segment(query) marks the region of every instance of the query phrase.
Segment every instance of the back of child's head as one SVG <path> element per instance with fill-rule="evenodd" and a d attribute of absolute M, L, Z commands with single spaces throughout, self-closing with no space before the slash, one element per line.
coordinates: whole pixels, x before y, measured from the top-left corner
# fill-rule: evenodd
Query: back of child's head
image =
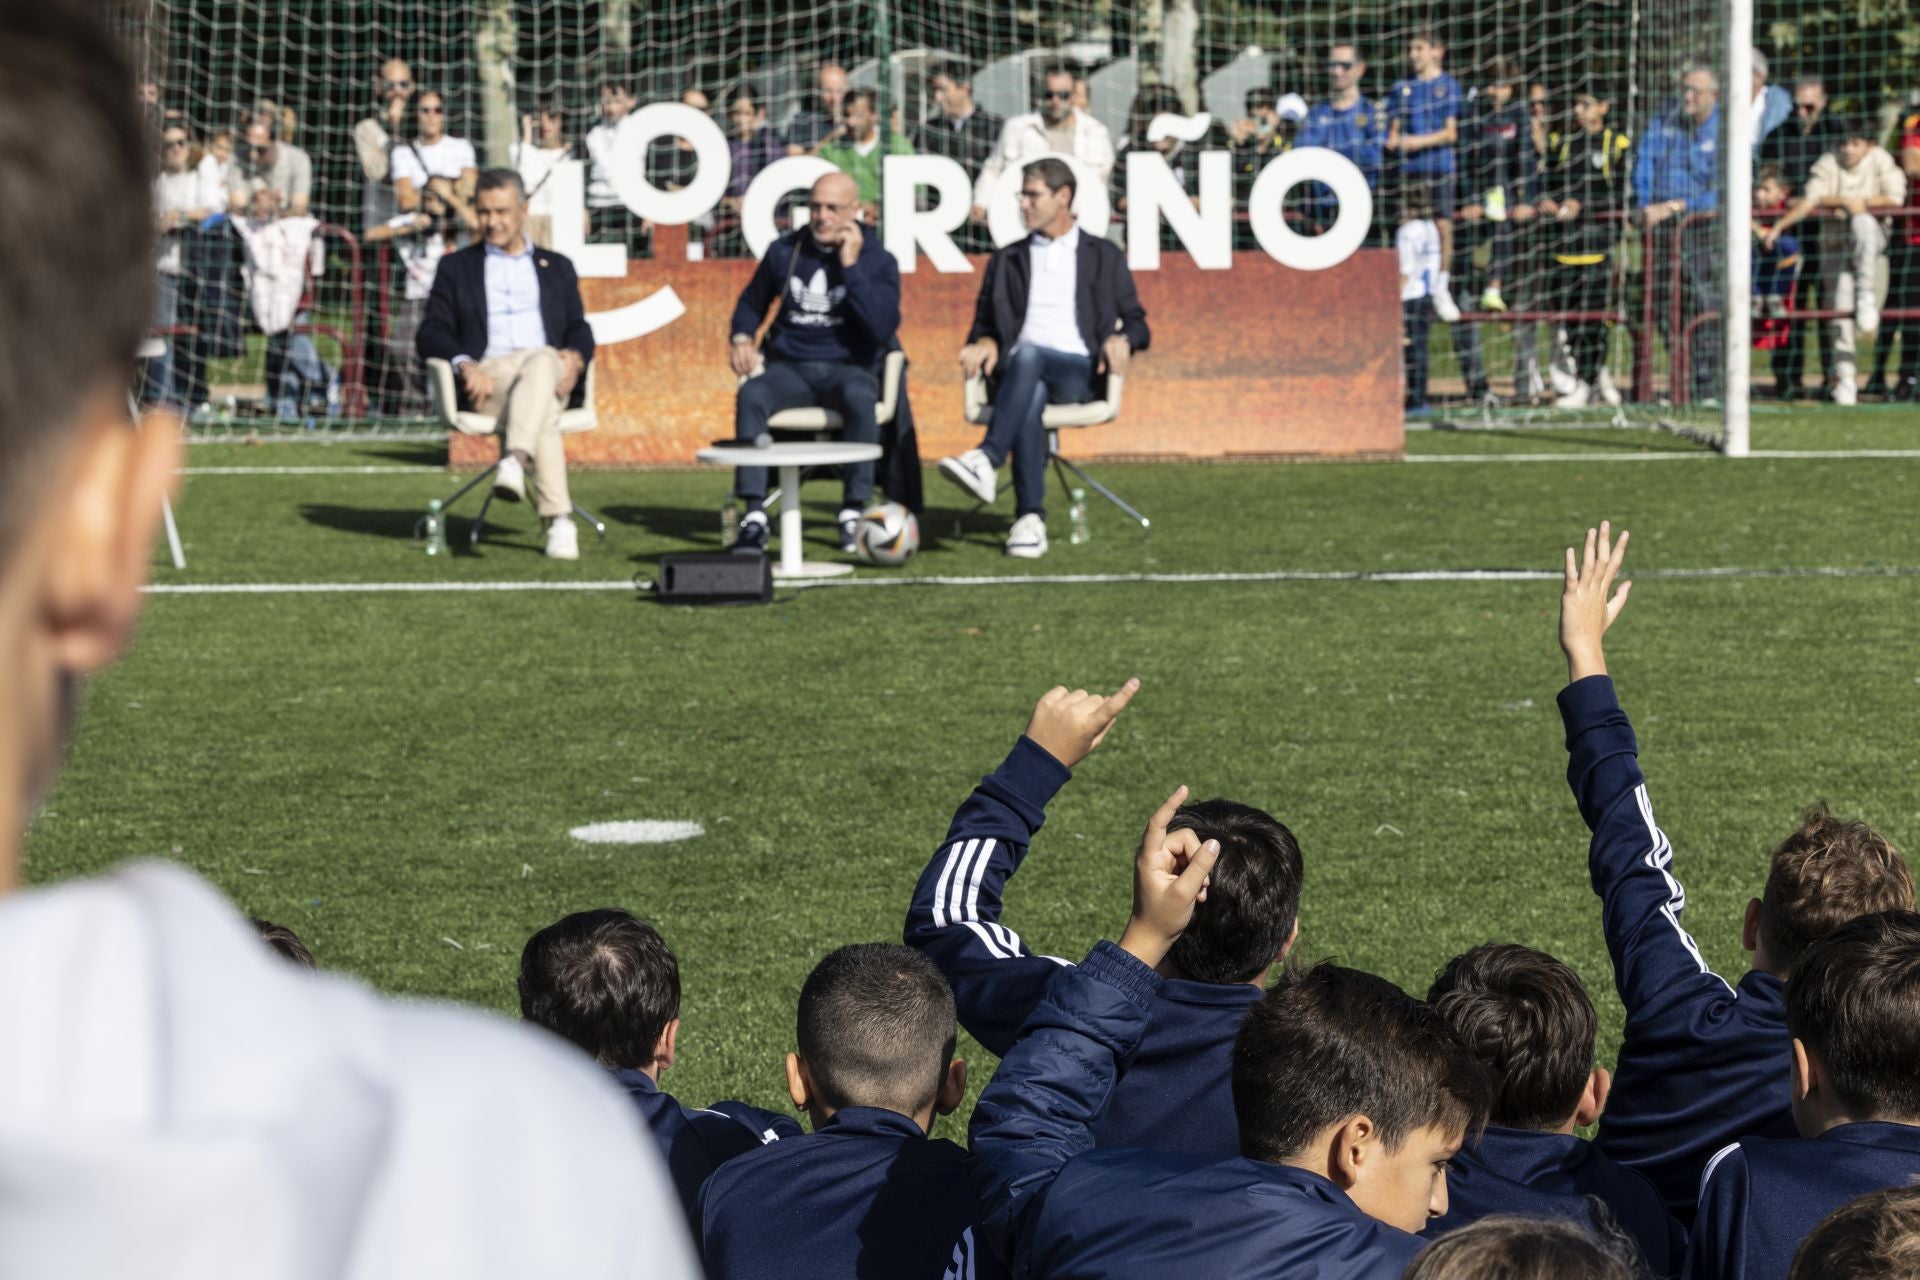
<path fill-rule="evenodd" d="M 1786 1018 L 1789 1031 L 1822 1066 L 1835 1103 L 1855 1120 L 1884 1119 L 1920 1123 L 1920 922 L 1920 913 L 1909 910 L 1882 912 L 1856 919 L 1836 929 L 1806 952 L 1786 985 Z"/>
<path fill-rule="evenodd" d="M 1488 1074 L 1493 1096 L 1488 1122 L 1503 1127 L 1534 1130 L 1556 1130 L 1574 1116 L 1592 1072 L 1597 1024 L 1596 1011 L 1577 972 L 1550 955 L 1522 945 L 1487 943 L 1452 959 L 1434 981 L 1427 998 L 1438 1013 L 1459 1035 Z"/>
<path fill-rule="evenodd" d="M 282 959 L 309 970 L 317 968 L 316 962 L 310 950 L 296 932 L 289 927 L 272 922 L 259 917 L 250 917 L 250 922 L 261 940 Z"/>
<path fill-rule="evenodd" d="M 518 985 L 522 1016 L 526 1021 L 542 1026 L 580 1047 L 606 1068 L 639 1070 L 651 1065 L 667 1025 L 679 1016 L 680 984 L 676 958 L 656 929 L 621 908 L 604 908 L 571 914 L 534 934 L 523 950 Z"/>
<path fill-rule="evenodd" d="M 1434 208 L 1432 196 L 1425 182 L 1407 182 L 1402 194 L 1401 223 L 1432 219 Z"/>
<path fill-rule="evenodd" d="M 1494 1215 L 1444 1235 L 1424 1249 L 1405 1273 L 1405 1280 L 1634 1280 L 1635 1270 L 1618 1244 L 1602 1241 L 1572 1221 Z"/>
<path fill-rule="evenodd" d="M 1920 1280 L 1920 1186 L 1904 1186 L 1871 1192 L 1836 1209 L 1801 1242 L 1786 1280 Z"/>
<path fill-rule="evenodd" d="M 1300 1155 L 1325 1130 L 1356 1114 L 1370 1118 L 1386 1150 L 1397 1151 L 1416 1130 L 1431 1128 L 1462 1137 L 1485 1124 L 1490 1095 L 1485 1073 L 1455 1032 L 1430 1008 L 1380 977 L 1329 963 L 1286 974 L 1247 1014 L 1233 1048 L 1231 1081 L 1243 1156 L 1273 1163 Z"/>
<path fill-rule="evenodd" d="M 1784 171 L 1779 164 L 1764 164 L 1759 167 L 1754 176 L 1754 188 L 1757 195 L 1769 186 L 1779 193 L 1784 193 L 1786 189 Z"/>
<path fill-rule="evenodd" d="M 1191 830 L 1202 840 L 1218 840 L 1221 852 L 1210 876 L 1206 900 L 1196 905 L 1191 922 L 1170 950 L 1170 960 L 1184 979 L 1224 984 L 1249 982 L 1263 975 L 1287 945 L 1297 922 L 1303 882 L 1302 856 L 1293 833 L 1283 824 L 1259 809 L 1220 798 L 1181 806 L 1169 824 L 1169 830 Z"/>
<path fill-rule="evenodd" d="M 1874 912 L 1912 909 L 1916 890 L 1912 874 L 1889 840 L 1865 822 L 1838 818 L 1822 803 L 1807 811 L 1796 830 L 1774 850 L 1761 903 L 1760 930 L 1769 960 L 1781 972 L 1795 968 L 1810 946 L 1847 921 Z"/>
<path fill-rule="evenodd" d="M 921 951 L 897 944 L 872 943 L 844 946 L 826 956 L 809 975 L 799 997 L 796 1042 L 820 1101 L 833 1110 L 856 1106 L 882 1108 L 912 1117 L 934 1104 L 956 1046 L 957 1030 L 954 996 L 943 974 Z"/>

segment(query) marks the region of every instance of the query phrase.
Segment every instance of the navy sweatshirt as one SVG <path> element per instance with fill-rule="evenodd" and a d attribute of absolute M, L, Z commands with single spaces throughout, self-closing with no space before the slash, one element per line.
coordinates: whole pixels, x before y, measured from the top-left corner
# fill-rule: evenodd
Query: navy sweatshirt
<path fill-rule="evenodd" d="M 1590 1196 L 1599 1199 L 1609 1217 L 1635 1241 L 1650 1275 L 1661 1278 L 1679 1275 L 1686 1239 L 1653 1186 L 1640 1174 L 1615 1163 L 1591 1143 L 1570 1135 L 1488 1126 L 1477 1145 L 1464 1146 L 1451 1163 L 1448 1178 L 1449 1212 L 1421 1233 L 1431 1239 L 1490 1215 L 1509 1214 L 1533 1218 L 1560 1218 L 1591 1225 L 1596 1220 Z"/>
<path fill-rule="evenodd" d="M 897 262 L 869 230 L 853 267 L 842 267 L 838 248 L 822 248 L 808 229 L 783 234 L 767 251 L 741 294 L 732 317 L 730 334 L 756 334 L 772 303 L 781 303 L 763 346 L 768 361 L 849 363 L 865 368 L 876 368 L 892 344 L 900 321 L 901 285 Z"/>
<path fill-rule="evenodd" d="M 1885 1122 L 1857 1122 L 1836 1126 L 1814 1139 L 1744 1140 L 1715 1156 L 1705 1175 L 1686 1273 L 1697 1280 L 1784 1280 L 1799 1244 L 1830 1212 L 1864 1194 L 1913 1182 L 1920 1174 L 1920 1127 Z"/>
<path fill-rule="evenodd" d="M 1094 1150 L 1092 1126 L 1115 1087 L 1120 1064 L 1139 1043 L 1152 1021 L 1161 977 L 1116 946 L 1102 941 L 1080 965 L 1058 974 L 978 1103 L 971 1127 L 982 1226 L 992 1249 L 1020 1277 L 1111 1277 L 1228 1276 L 1272 1280 L 1398 1280 L 1423 1242 L 1366 1216 L 1334 1183 L 1310 1171 L 1240 1158 L 1220 1159 L 1120 1148 Z"/>
<path fill-rule="evenodd" d="M 1025 1021 L 1069 961 L 1034 954 L 1019 934 L 1000 923 L 1003 887 L 1018 868 L 1044 820 L 1045 806 L 1071 776 L 1069 769 L 1024 735 L 995 773 L 988 775 L 957 811 L 947 835 L 916 886 L 903 933 L 907 944 L 923 950 L 945 973 L 954 991 L 960 1024 L 993 1054 L 1005 1056 Z M 1230 1091 L 1230 1051 L 1245 1013 L 1264 993 L 1254 985 L 1171 980 L 1155 989 L 1148 1030 L 1120 1065 L 1117 1088 L 1092 1127 L 1096 1145 L 1149 1147 L 1168 1152 L 1221 1156 L 1238 1155 L 1237 1129 Z"/>
<path fill-rule="evenodd" d="M 1568 781 L 1591 832 L 1589 867 L 1593 889 L 1602 901 L 1603 927 L 1626 1020 L 1613 1091 L 1595 1140 L 1609 1157 L 1648 1176 L 1683 1226 L 1691 1224 L 1702 1171 L 1714 1152 L 1745 1137 L 1793 1137 L 1789 1092 L 1790 1039 L 1785 1023 L 1783 982 L 1771 975 L 1749 971 L 1735 989 L 1714 973 L 1681 923 L 1686 895 L 1672 868 L 1673 849 L 1656 822 L 1638 761 L 1635 737 L 1608 676 L 1592 676 L 1569 685 L 1558 695 L 1569 750 Z"/>
<path fill-rule="evenodd" d="M 929 1139 L 911 1118 L 882 1108 L 845 1108 L 812 1134 L 783 1141 L 725 1165 L 708 1181 L 700 1215 L 708 1280 L 762 1280 L 771 1276 L 882 1277 L 915 1280 L 998 1278 L 1005 1273 L 979 1243 L 968 1177 L 973 1160 L 953 1142 Z"/>
<path fill-rule="evenodd" d="M 791 1116 L 758 1109 L 740 1102 L 721 1102 L 703 1111 L 685 1107 L 641 1071 L 620 1069 L 612 1075 L 627 1091 L 658 1142 L 681 1202 L 698 1237 L 698 1198 L 704 1182 L 723 1162 L 779 1140 L 801 1137 L 803 1130 Z"/>

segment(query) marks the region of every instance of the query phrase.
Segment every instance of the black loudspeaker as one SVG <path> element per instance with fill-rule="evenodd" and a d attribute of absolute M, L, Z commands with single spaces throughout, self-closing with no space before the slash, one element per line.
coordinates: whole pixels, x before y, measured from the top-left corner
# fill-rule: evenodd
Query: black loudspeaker
<path fill-rule="evenodd" d="M 765 554 L 689 553 L 664 556 L 660 559 L 654 594 L 661 603 L 693 605 L 765 603 L 771 601 L 773 589 L 772 563 Z"/>

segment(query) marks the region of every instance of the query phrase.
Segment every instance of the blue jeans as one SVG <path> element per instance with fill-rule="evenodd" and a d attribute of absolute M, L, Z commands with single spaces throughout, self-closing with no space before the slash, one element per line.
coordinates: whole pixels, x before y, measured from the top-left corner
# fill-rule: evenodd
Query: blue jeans
<path fill-rule="evenodd" d="M 844 423 L 842 438 L 851 443 L 878 443 L 880 436 L 875 414 L 880 391 L 877 379 L 870 370 L 853 364 L 818 361 L 797 362 L 769 361 L 763 373 L 740 384 L 736 401 L 736 440 L 750 442 L 766 431 L 769 418 L 781 410 L 819 405 L 839 413 Z M 875 464 L 870 461 L 843 466 L 845 508 L 862 509 L 873 499 Z M 736 471 L 735 494 L 755 505 L 764 500 L 767 490 L 767 470 L 763 467 L 742 467 Z"/>
<path fill-rule="evenodd" d="M 1011 457 L 1017 517 L 1031 513 L 1044 516 L 1044 498 L 1048 452 L 1042 417 L 1048 403 L 1068 404 L 1083 403 L 1092 398 L 1093 358 L 1027 344 L 1016 347 L 998 366 L 992 416 L 982 450 L 996 468 Z"/>

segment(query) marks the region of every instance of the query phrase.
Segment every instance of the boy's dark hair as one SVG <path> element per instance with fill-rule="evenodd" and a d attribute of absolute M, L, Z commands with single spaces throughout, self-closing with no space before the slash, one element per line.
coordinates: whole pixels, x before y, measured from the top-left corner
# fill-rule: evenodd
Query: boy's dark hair
<path fill-rule="evenodd" d="M 1441 1237 L 1422 1250 L 1405 1274 L 1405 1280 L 1634 1280 L 1637 1270 L 1620 1244 L 1603 1240 L 1571 1221 L 1494 1214 Z"/>
<path fill-rule="evenodd" d="M 1406 184 L 1402 192 L 1402 222 L 1408 222 L 1432 218 L 1434 208 L 1431 193 L 1426 183 L 1415 181 Z"/>
<path fill-rule="evenodd" d="M 1409 31 L 1406 38 L 1408 44 L 1418 41 L 1427 43 L 1443 49 L 1447 47 L 1435 28 L 1431 26 L 1418 26 Z"/>
<path fill-rule="evenodd" d="M 1485 1074 L 1462 1041 L 1428 1004 L 1415 1000 L 1381 977 L 1328 963 L 1283 977 L 1246 1015 L 1232 1053 L 1232 1093 L 1238 1120 L 1240 1150 L 1248 1158 L 1274 1163 L 1298 1155 L 1318 1133 L 1348 1117 L 1361 1113 L 1372 1120 L 1386 1149 L 1396 1152 L 1414 1131 L 1429 1125 L 1465 1135 L 1484 1125 L 1491 1096 Z"/>
<path fill-rule="evenodd" d="M 1920 1275 L 1920 1186 L 1903 1186 L 1868 1193 L 1834 1210 L 1803 1240 L 1795 1254 L 1787 1280 L 1909 1280 Z"/>
<path fill-rule="evenodd" d="M 938 59 L 927 65 L 925 76 L 928 82 L 937 77 L 945 78 L 955 85 L 972 86 L 972 70 L 966 63 L 956 59 Z"/>
<path fill-rule="evenodd" d="M 955 1004 L 951 990 L 940 970 L 921 951 L 898 944 L 870 943 L 843 946 L 823 958 L 806 979 L 798 1002 L 797 1049 L 806 1062 L 820 1102 L 836 1110 L 852 1106 L 878 1107 L 911 1116 L 933 1104 L 955 1050 L 957 1039 Z"/>
<path fill-rule="evenodd" d="M 1778 164 L 1762 164 L 1755 173 L 1754 184 L 1756 188 L 1769 182 L 1785 187 L 1786 183 L 1783 168 Z"/>
<path fill-rule="evenodd" d="M 1548 1131 L 1557 1129 L 1574 1114 L 1591 1073 L 1597 1029 L 1596 1011 L 1577 973 L 1549 954 L 1517 944 L 1486 943 L 1452 959 L 1437 976 L 1426 998 L 1460 1036 L 1488 1074 L 1493 1096 L 1488 1122 L 1506 1128 Z"/>
<path fill-rule="evenodd" d="M 604 908 L 570 914 L 534 934 L 523 949 L 518 985 L 522 1017 L 577 1045 L 608 1069 L 643 1069 L 653 1062 L 656 1048 L 668 1024 L 678 1016 L 681 995 L 677 961 L 658 931 L 622 908 Z"/>
<path fill-rule="evenodd" d="M 310 970 L 318 968 L 315 959 L 305 944 L 291 928 L 256 917 L 250 917 L 250 922 L 262 940 L 275 952 L 288 961 Z"/>
<path fill-rule="evenodd" d="M 1788 1029 L 1824 1067 L 1837 1100 L 1856 1120 L 1920 1121 L 1920 955 L 1920 914 L 1906 909 L 1863 916 L 1839 927 L 1806 953 L 1787 982 L 1786 1015 Z"/>
<path fill-rule="evenodd" d="M 1772 852 L 1768 878 L 1763 892 L 1760 928 L 1771 962 L 1790 971 L 1813 944 L 1849 920 L 1874 912 L 1913 908 L 1915 889 L 1912 874 L 1890 841 L 1865 822 L 1834 817 L 1823 802 L 1806 811 L 1796 830 Z"/>
<path fill-rule="evenodd" d="M 877 97 L 873 90 L 857 88 L 847 91 L 842 100 L 842 110 L 856 102 L 864 102 L 869 109 L 877 110 Z"/>
<path fill-rule="evenodd" d="M 38 4 L 9 4 L 0 9 L 0 246 L 0 388 L 0 563 L 9 559 L 21 527 L 37 505 L 21 497 L 41 475 L 49 444 L 71 433 L 75 409 L 91 394 L 117 384 L 123 388 L 151 315 L 153 230 L 148 193 L 155 164 L 133 72 L 121 44 L 106 24 L 107 7 L 84 0 L 52 0 Z"/>
<path fill-rule="evenodd" d="M 1878 131 L 1867 117 L 1859 115 L 1845 115 L 1833 121 L 1833 126 L 1836 130 L 1836 136 L 1842 139 L 1858 139 L 1873 143 L 1878 141 Z"/>
<path fill-rule="evenodd" d="M 1501 56 L 1493 59 L 1487 66 L 1487 83 L 1492 84 L 1502 84 L 1518 86 L 1524 76 L 1518 64 L 1510 58 Z"/>
<path fill-rule="evenodd" d="M 1023 177 L 1038 177 L 1044 182 L 1050 192 L 1057 193 L 1063 189 L 1069 192 L 1069 203 L 1077 191 L 1077 181 L 1071 168 L 1062 160 L 1052 157 L 1046 157 L 1027 163 L 1022 170 Z"/>
<path fill-rule="evenodd" d="M 1292 831 L 1260 809 L 1223 799 L 1214 799 L 1182 806 L 1168 824 L 1169 831 L 1191 830 L 1202 840 L 1217 839 L 1221 852 L 1209 880 L 1208 898 L 1196 905 L 1191 923 L 1172 946 L 1170 958 L 1184 979 L 1225 984 L 1248 982 L 1264 974 L 1290 939 L 1298 916 L 1303 877 L 1302 856 Z"/>

